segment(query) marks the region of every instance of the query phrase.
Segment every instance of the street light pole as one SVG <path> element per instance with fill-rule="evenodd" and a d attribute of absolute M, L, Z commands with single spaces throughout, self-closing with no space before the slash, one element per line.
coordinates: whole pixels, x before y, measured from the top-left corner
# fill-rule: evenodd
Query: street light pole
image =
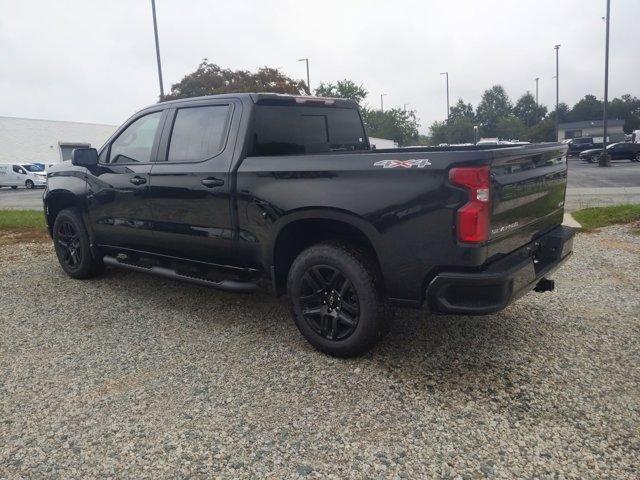
<path fill-rule="evenodd" d="M 536 106 L 539 106 L 538 97 L 538 91 L 539 77 L 537 77 L 535 78 L 536 86 L 536 94 L 535 98 L 536 102 Z"/>
<path fill-rule="evenodd" d="M 411 104 L 407 103 L 404 103 L 403 106 L 404 111 L 406 112 L 407 110 L 407 106 Z"/>
<path fill-rule="evenodd" d="M 307 58 L 301 58 L 303 59 L 299 59 L 299 61 L 305 61 L 306 63 L 307 86 L 307 91 L 308 95 L 311 95 L 310 83 L 309 68 L 309 59 Z"/>
<path fill-rule="evenodd" d="M 446 89 L 447 109 L 447 124 L 449 124 L 450 117 L 450 113 L 449 92 L 449 76 L 448 72 L 442 72 L 439 74 L 447 76 L 446 77 Z"/>
<path fill-rule="evenodd" d="M 474 130 L 474 144 L 477 144 L 478 140 L 478 126 L 476 125 L 475 124 L 473 128 Z"/>
<path fill-rule="evenodd" d="M 558 111 L 559 105 L 559 49 L 561 45 L 557 44 L 554 48 L 556 52 L 556 104 L 555 113 L 556 141 L 559 141 L 559 109 Z"/>
<path fill-rule="evenodd" d="M 384 112 L 384 108 L 383 97 L 387 95 L 386 93 L 381 93 L 380 97 L 381 107 L 381 112 Z"/>
<path fill-rule="evenodd" d="M 610 0 L 607 0 L 606 25 L 605 56 L 605 70 L 604 93 L 603 124 L 603 149 L 599 161 L 599 167 L 606 167 L 610 166 L 610 160 L 607 154 L 606 146 L 607 147 L 608 117 L 607 113 L 608 107 L 608 81 L 609 59 L 609 43 L 610 21 Z"/>
<path fill-rule="evenodd" d="M 155 0 L 151 0 L 152 11 L 154 31 L 156 52 L 157 62 L 158 75 L 159 79 L 160 97 L 160 101 L 162 101 L 164 97 L 163 83 L 161 62 L 160 55 L 159 42 L 157 24 L 155 2 Z"/>

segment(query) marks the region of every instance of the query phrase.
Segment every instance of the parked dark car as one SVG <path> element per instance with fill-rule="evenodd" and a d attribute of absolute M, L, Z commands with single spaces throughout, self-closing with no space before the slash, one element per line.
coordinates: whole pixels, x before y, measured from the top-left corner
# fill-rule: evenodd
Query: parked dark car
<path fill-rule="evenodd" d="M 606 147 L 608 154 L 611 158 L 611 160 L 628 160 L 636 162 L 640 162 L 640 144 L 628 142 L 620 142 L 618 143 L 614 143 Z M 581 152 L 579 156 L 580 160 L 591 163 L 597 162 L 602 154 L 602 148 L 592 149 Z"/>
<path fill-rule="evenodd" d="M 72 162 L 51 167 L 44 199 L 47 222 L 61 266 L 67 274 L 80 280 L 98 275 L 106 265 L 159 275 L 233 292 L 253 292 L 260 277 L 269 278 L 276 295 L 288 295 L 294 321 L 305 338 L 319 350 L 337 356 L 357 355 L 371 348 L 390 326 L 394 305 L 426 308 L 435 313 L 481 315 L 497 312 L 530 290 L 553 290 L 553 281 L 545 278 L 571 255 L 573 230 L 562 226 L 567 170 L 564 144 L 548 144 L 371 150 L 356 102 L 348 100 L 263 94 L 232 94 L 164 102 L 148 107 L 127 120 L 101 149 L 75 149 Z"/>
<path fill-rule="evenodd" d="M 579 155 L 583 151 L 600 147 L 602 147 L 602 142 L 594 142 L 593 137 L 582 137 L 580 138 L 576 138 L 566 141 L 566 145 L 568 146 L 567 155 L 568 157 Z"/>

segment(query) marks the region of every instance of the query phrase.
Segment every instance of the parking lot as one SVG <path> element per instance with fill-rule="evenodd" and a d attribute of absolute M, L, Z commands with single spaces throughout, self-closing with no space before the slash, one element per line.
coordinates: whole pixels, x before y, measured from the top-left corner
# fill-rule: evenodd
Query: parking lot
<path fill-rule="evenodd" d="M 580 161 L 576 158 L 570 158 L 569 164 L 568 188 L 609 188 L 632 187 L 640 187 L 640 164 L 628 161 L 613 161 L 611 168 L 603 168 L 594 163 L 592 164 Z"/>
<path fill-rule="evenodd" d="M 40 210 L 43 208 L 42 198 L 44 189 L 40 188 L 30 190 L 25 188 L 12 189 L 9 187 L 0 187 L 0 209 L 17 209 Z"/>
<path fill-rule="evenodd" d="M 555 275 L 558 287 L 554 293 L 531 294 L 499 314 L 483 317 L 429 317 L 423 312 L 401 310 L 390 335 L 371 353 L 358 359 L 340 360 L 317 353 L 300 336 L 290 318 L 286 303 L 262 292 L 252 296 L 235 295 L 113 269 L 94 281 L 75 281 L 63 275 L 48 243 L 0 246 L 0 286 L 4 295 L 1 315 L 0 476 L 8 478 L 170 477 L 283 478 L 639 478 L 640 414 L 640 239 L 627 225 L 576 236 L 575 257 Z"/>

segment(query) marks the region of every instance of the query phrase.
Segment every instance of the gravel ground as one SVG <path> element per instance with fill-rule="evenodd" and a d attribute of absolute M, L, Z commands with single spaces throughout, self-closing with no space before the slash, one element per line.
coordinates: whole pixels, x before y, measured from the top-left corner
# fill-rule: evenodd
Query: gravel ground
<path fill-rule="evenodd" d="M 0 246 L 1 321 L 0 326 L 0 477 L 13 478 L 168 478 L 186 477 L 259 478 L 637 478 L 640 474 L 640 238 L 627 227 L 611 227 L 598 233 L 577 236 L 575 257 L 557 274 L 557 292 L 529 295 L 500 314 L 480 318 L 430 317 L 414 311 L 400 311 L 393 331 L 372 354 L 353 360 L 338 360 L 317 353 L 303 341 L 289 317 L 286 304 L 263 293 L 239 296 L 121 271 L 109 271 L 99 279 L 82 282 L 69 279 L 59 270 L 49 245 Z"/>

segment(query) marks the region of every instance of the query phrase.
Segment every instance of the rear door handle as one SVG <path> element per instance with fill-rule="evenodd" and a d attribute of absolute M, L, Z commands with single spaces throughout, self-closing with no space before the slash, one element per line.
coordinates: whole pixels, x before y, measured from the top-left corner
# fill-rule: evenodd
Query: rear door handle
<path fill-rule="evenodd" d="M 201 184 L 208 188 L 218 187 L 224 185 L 224 180 L 218 179 L 213 177 L 209 177 L 202 180 L 201 179 Z"/>
<path fill-rule="evenodd" d="M 141 185 L 146 183 L 146 179 L 142 177 L 138 176 L 133 176 L 135 177 L 130 178 L 129 182 L 135 185 Z"/>

